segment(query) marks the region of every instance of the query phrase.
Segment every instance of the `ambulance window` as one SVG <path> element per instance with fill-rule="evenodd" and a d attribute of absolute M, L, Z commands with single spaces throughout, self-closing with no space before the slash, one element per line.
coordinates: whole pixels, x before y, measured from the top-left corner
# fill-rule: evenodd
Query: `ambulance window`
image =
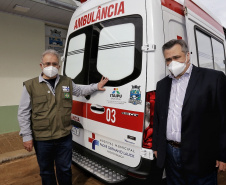
<path fill-rule="evenodd" d="M 130 23 L 125 23 L 127 24 L 116 25 L 107 27 L 102 29 L 100 33 L 99 40 L 98 53 L 97 64 L 97 68 L 98 72 L 102 74 L 103 76 L 107 76 L 111 81 L 116 81 L 124 78 L 132 74 L 132 73 L 134 69 L 134 62 L 135 40 L 135 28 L 134 24 Z"/>
<path fill-rule="evenodd" d="M 214 55 L 214 65 L 215 69 L 221 71 L 225 72 L 225 66 L 224 61 L 225 59 L 224 48 L 223 44 L 216 40 L 217 39 L 212 38 L 213 51 Z"/>
<path fill-rule="evenodd" d="M 89 84 L 88 80 L 89 60 L 90 54 L 90 50 L 92 31 L 92 25 L 74 32 L 70 35 L 69 35 L 67 44 L 66 48 L 65 57 L 64 67 L 63 74 L 69 77 L 73 80 L 73 82 L 77 84 L 81 84 L 85 85 Z"/>
<path fill-rule="evenodd" d="M 141 49 L 143 40 L 142 19 L 140 15 L 130 15 L 132 16 L 127 16 L 113 19 L 97 23 L 93 26 L 91 53 L 89 63 L 89 83 L 94 83 L 100 80 L 103 75 L 109 78 L 107 86 L 120 86 L 128 83 L 135 79 L 140 75 L 142 67 L 142 53 Z"/>
<path fill-rule="evenodd" d="M 196 30 L 196 34 L 198 50 L 198 57 L 199 65 L 200 67 L 209 68 L 213 69 L 213 58 L 212 49 L 211 38 L 205 34 L 201 32 L 198 30 Z"/>
<path fill-rule="evenodd" d="M 86 36 L 85 34 L 81 34 L 71 39 L 68 47 L 67 56 L 67 64 L 65 68 L 65 74 L 69 77 L 73 79 L 82 71 L 83 65 L 84 53 Z"/>

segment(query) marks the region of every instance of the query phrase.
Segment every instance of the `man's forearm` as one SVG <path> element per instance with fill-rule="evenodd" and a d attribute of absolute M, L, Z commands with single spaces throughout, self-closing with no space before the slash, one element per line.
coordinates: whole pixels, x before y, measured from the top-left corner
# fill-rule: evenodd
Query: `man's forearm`
<path fill-rule="evenodd" d="M 73 88 L 73 95 L 76 96 L 84 96 L 89 95 L 98 90 L 98 86 L 97 85 L 99 84 L 94 84 L 82 86 L 77 85 L 72 82 Z"/>
<path fill-rule="evenodd" d="M 24 86 L 21 99 L 18 110 L 18 120 L 20 128 L 20 134 L 23 138 L 23 142 L 29 141 L 33 139 L 32 136 L 31 124 L 30 120 L 31 114 L 31 107 L 30 96 L 27 91 L 26 87 Z"/>

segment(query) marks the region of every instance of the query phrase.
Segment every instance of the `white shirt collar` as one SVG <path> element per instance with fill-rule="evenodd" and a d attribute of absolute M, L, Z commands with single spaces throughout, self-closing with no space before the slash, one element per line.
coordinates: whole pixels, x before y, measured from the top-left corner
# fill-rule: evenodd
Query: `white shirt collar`
<path fill-rule="evenodd" d="M 42 75 L 44 74 L 42 72 L 39 76 L 39 83 L 43 82 L 47 82 L 46 81 L 43 77 Z M 59 74 L 57 74 L 56 82 L 57 81 L 58 82 L 60 78 Z"/>

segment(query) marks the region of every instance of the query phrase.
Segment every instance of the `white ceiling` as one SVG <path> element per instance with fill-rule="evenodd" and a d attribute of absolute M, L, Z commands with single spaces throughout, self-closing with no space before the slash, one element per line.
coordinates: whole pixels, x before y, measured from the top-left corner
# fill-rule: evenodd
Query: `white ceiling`
<path fill-rule="evenodd" d="M 32 18 L 42 20 L 46 22 L 52 23 L 59 24 L 63 26 L 68 27 L 71 17 L 74 11 L 72 10 L 66 9 L 65 7 L 57 5 L 54 3 L 50 3 L 56 1 L 62 4 L 75 9 L 76 7 L 75 3 L 70 0 L 19 0 L 0 0 L 0 10 L 1 12 L 5 12 L 13 14 L 15 14 Z M 16 5 L 16 4 L 22 6 L 30 8 L 30 9 L 27 13 L 17 11 L 12 8 Z"/>

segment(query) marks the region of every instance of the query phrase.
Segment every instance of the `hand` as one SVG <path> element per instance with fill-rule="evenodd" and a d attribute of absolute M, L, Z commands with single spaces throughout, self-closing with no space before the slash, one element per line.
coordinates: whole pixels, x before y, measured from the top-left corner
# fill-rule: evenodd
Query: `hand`
<path fill-rule="evenodd" d="M 23 142 L 23 144 L 25 149 L 29 152 L 31 152 L 33 148 L 33 140 L 29 140 L 31 141 Z"/>
<path fill-rule="evenodd" d="M 220 161 L 216 161 L 216 167 L 218 167 L 218 172 L 225 172 L 226 170 L 226 163 Z"/>
<path fill-rule="evenodd" d="M 154 154 L 157 159 L 157 151 L 154 151 Z"/>
<path fill-rule="evenodd" d="M 98 83 L 98 89 L 99 91 L 103 91 L 106 89 L 102 87 L 107 83 L 109 79 L 107 77 L 103 77 L 102 75 L 101 81 Z"/>

